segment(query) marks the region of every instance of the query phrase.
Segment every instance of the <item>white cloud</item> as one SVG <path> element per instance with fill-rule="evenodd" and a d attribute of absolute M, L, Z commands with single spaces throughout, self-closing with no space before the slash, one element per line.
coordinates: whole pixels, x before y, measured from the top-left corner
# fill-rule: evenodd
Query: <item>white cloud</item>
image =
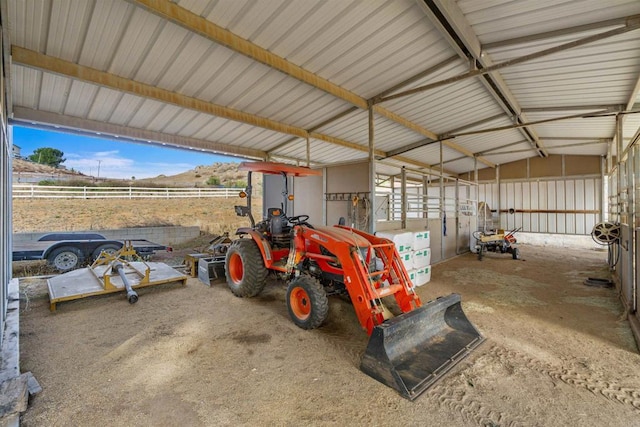
<path fill-rule="evenodd" d="M 164 163 L 137 161 L 133 159 L 124 157 L 119 155 L 119 150 L 91 153 L 70 153 L 65 156 L 66 160 L 63 164 L 69 169 L 73 169 L 91 176 L 98 176 L 102 178 L 129 179 L 135 175 L 136 179 L 154 177 L 161 174 L 168 175 L 172 175 L 180 173 L 195 167 L 195 165 L 187 163 Z"/>

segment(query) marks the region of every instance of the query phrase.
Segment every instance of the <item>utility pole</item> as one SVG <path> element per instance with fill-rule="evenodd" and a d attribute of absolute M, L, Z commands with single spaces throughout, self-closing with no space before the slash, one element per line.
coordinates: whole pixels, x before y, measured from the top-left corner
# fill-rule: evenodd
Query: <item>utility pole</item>
<path fill-rule="evenodd" d="M 97 160 L 98 164 L 97 174 L 97 178 L 99 181 L 100 173 L 100 168 L 101 160 Z"/>

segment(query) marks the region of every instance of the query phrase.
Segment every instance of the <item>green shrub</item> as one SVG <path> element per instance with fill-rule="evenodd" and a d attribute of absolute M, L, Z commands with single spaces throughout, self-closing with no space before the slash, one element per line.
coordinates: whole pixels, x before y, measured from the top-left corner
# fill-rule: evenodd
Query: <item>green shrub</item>
<path fill-rule="evenodd" d="M 210 176 L 208 180 L 206 182 L 207 185 L 212 185 L 210 186 L 216 185 L 220 185 L 220 180 L 218 177 L 214 176 Z"/>

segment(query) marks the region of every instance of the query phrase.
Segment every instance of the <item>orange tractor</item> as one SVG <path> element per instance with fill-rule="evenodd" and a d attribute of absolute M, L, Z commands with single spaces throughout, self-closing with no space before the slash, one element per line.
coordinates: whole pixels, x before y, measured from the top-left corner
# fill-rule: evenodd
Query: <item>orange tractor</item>
<path fill-rule="evenodd" d="M 248 171 L 248 187 L 241 195 L 247 199 L 247 206 L 235 206 L 236 214 L 250 218 L 251 227 L 237 229 L 238 239 L 232 242 L 226 251 L 225 266 L 227 283 L 233 293 L 241 298 L 257 296 L 265 286 L 268 274 L 274 274 L 287 283 L 286 301 L 289 315 L 295 324 L 304 329 L 313 329 L 322 325 L 328 314 L 328 295 L 344 293 L 349 296 L 361 325 L 371 337 L 361 362 L 361 369 L 370 376 L 397 390 L 404 397 L 413 400 L 484 340 L 462 311 L 459 295 L 454 294 L 423 304 L 415 289 L 392 241 L 344 225 L 328 226 L 315 226 L 308 223 L 309 215 L 286 216 L 287 201 L 292 199 L 287 190 L 287 177 L 317 175 L 322 173 L 308 168 L 268 162 L 247 162 L 240 165 L 240 170 Z M 256 222 L 251 211 L 252 176 L 254 172 L 282 175 L 284 183 L 282 206 L 268 209 L 265 220 Z M 382 301 L 393 297 L 400 313 L 395 317 Z"/>

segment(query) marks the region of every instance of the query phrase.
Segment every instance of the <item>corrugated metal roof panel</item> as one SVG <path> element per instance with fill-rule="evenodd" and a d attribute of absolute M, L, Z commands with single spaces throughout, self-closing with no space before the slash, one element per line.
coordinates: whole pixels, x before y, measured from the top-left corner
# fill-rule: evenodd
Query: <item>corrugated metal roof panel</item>
<path fill-rule="evenodd" d="M 626 104 L 640 73 L 640 31 L 638 31 L 544 57 L 505 69 L 501 73 L 514 94 L 520 101 L 523 108 L 532 107 L 601 104 Z M 517 51 L 508 55 L 492 54 L 499 61 L 510 59 L 515 52 L 518 56 L 527 53 Z"/>
<path fill-rule="evenodd" d="M 38 107 L 40 90 L 39 89 L 41 78 L 41 72 L 33 69 L 18 66 L 14 66 L 12 69 L 12 88 L 13 104 L 23 106 L 33 109 L 37 109 Z"/>
<path fill-rule="evenodd" d="M 529 1 L 495 0 L 458 0 L 457 4 L 463 11 L 482 43 L 487 43 L 551 31 L 640 13 L 640 4 L 635 0 L 567 0 L 560 1 L 552 0 Z"/>
<path fill-rule="evenodd" d="M 36 51 L 43 51 L 46 44 L 49 25 L 49 13 L 51 1 L 35 0 L 22 0 L 24 1 L 12 2 L 8 6 L 9 16 L 9 22 L 15 24 L 10 26 L 12 43 Z"/>
<path fill-rule="evenodd" d="M 108 69 L 114 54 L 120 46 L 119 40 L 124 31 L 129 23 L 129 19 L 135 8 L 132 4 L 109 1 L 96 1 L 92 11 L 90 20 L 78 62 L 83 65 L 98 69 Z"/>
<path fill-rule="evenodd" d="M 60 0 L 51 8 L 48 26 L 49 30 L 46 41 L 46 54 L 70 61 L 77 60 L 85 40 L 85 36 L 89 23 L 92 10 L 94 6 L 94 1 L 72 0 Z"/>
<path fill-rule="evenodd" d="M 562 154 L 585 155 L 602 155 L 606 154 L 608 144 L 607 143 L 597 139 L 570 140 L 552 139 L 545 139 L 545 146 L 550 154 Z"/>
<path fill-rule="evenodd" d="M 548 122 L 534 125 L 540 138 L 567 137 L 600 138 L 610 138 L 614 134 L 615 128 L 615 117 L 612 115 L 601 117 L 592 117 L 578 118 Z M 566 112 L 528 113 L 528 117 L 533 121 L 544 120 L 556 118 L 568 117 L 576 114 L 585 113 L 578 111 L 568 111 Z"/>
<path fill-rule="evenodd" d="M 357 151 L 327 143 L 320 140 L 310 139 L 310 150 L 312 161 L 317 163 L 328 164 L 360 160 L 364 160 L 368 158 L 368 153 Z M 301 158 L 301 162 L 305 160 L 307 151 L 306 141 L 295 141 L 282 148 L 274 151 L 272 154 L 275 156 L 281 155 L 287 157 Z"/>
<path fill-rule="evenodd" d="M 147 12 L 139 8 L 135 8 L 131 16 L 129 23 L 121 36 L 121 40 L 118 47 L 112 59 L 108 72 L 127 78 L 134 78 L 136 72 L 147 56 L 149 51 L 154 44 L 158 34 L 166 24 L 161 18 L 153 14 Z"/>
<path fill-rule="evenodd" d="M 383 103 L 384 107 L 438 134 L 445 133 L 483 118 L 491 117 L 503 112 L 497 103 L 477 79 L 467 79 L 456 83 L 442 86 Z M 442 69 L 426 78 L 417 81 L 402 90 L 406 90 L 443 80 L 468 71 L 468 65 L 460 60 L 455 63 Z"/>
<path fill-rule="evenodd" d="M 95 97 L 96 97 L 99 87 L 97 86 L 77 81 L 73 81 L 70 88 L 67 102 L 63 113 L 66 115 L 78 117 L 84 117 L 89 110 Z"/>
<path fill-rule="evenodd" d="M 48 73 L 43 73 L 42 77 L 39 104 L 39 108 L 48 111 L 59 113 L 63 112 L 66 99 L 66 93 L 68 93 L 71 83 L 71 79 L 57 75 Z"/>

